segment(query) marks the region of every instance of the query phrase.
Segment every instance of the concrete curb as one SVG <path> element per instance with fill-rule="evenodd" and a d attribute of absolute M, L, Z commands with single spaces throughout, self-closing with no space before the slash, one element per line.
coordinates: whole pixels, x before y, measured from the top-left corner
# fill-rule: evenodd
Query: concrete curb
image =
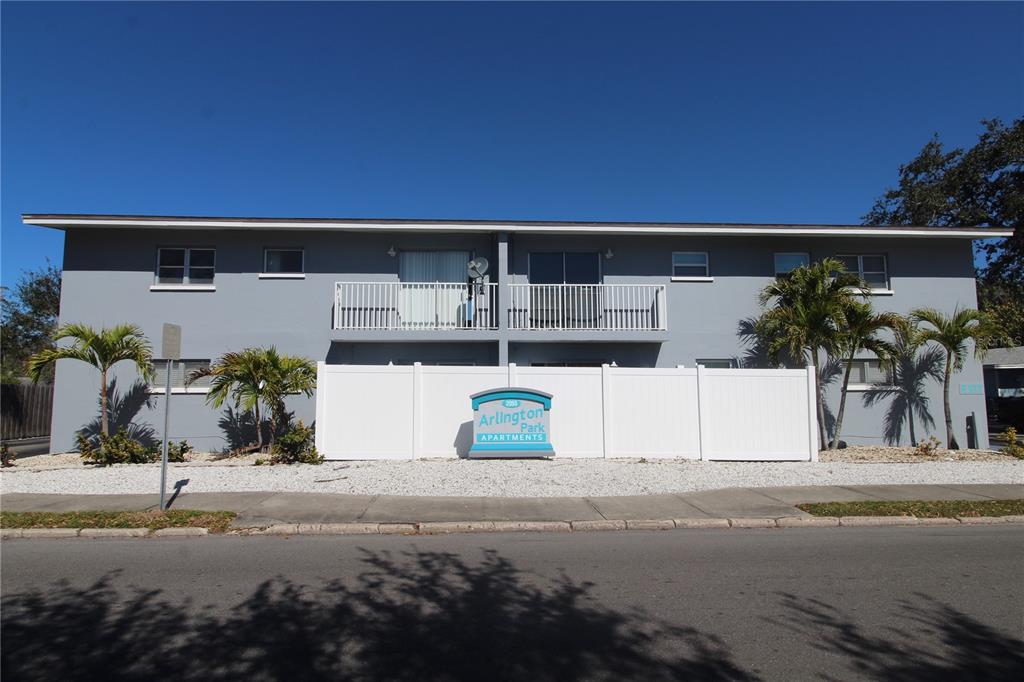
<path fill-rule="evenodd" d="M 584 532 L 638 530 L 647 531 L 703 529 L 769 529 L 845 527 L 930 526 L 953 526 L 958 525 L 981 526 L 1013 524 L 1024 524 L 1024 515 L 996 517 L 940 517 L 884 516 L 745 518 L 714 518 L 556 521 L 472 521 L 405 523 L 335 523 L 313 524 L 276 524 L 263 528 L 239 528 L 226 534 L 280 536 L 303 535 L 441 535 L 462 533 L 515 532 Z M 80 528 L 0 529 L 0 539 L 161 537 L 201 537 L 210 534 L 207 528 L 185 527 L 171 527 L 150 532 L 147 528 Z"/>

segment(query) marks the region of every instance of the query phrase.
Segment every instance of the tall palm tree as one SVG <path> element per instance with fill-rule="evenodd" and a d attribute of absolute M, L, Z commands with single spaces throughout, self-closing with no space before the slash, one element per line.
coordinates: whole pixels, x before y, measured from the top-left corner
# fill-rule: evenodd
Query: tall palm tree
<path fill-rule="evenodd" d="M 97 368 L 101 372 L 100 409 L 101 433 L 109 436 L 108 413 L 108 374 L 112 366 L 122 361 L 133 361 L 138 372 L 146 381 L 152 377 L 152 349 L 139 326 L 128 324 L 118 325 L 109 329 L 103 328 L 98 331 L 84 324 L 73 323 L 59 326 L 53 337 L 54 341 L 73 339 L 72 345 L 45 349 L 32 356 L 28 363 L 29 374 L 33 381 L 39 381 L 45 369 L 60 359 L 73 359 L 83 361 Z"/>
<path fill-rule="evenodd" d="M 869 302 L 853 301 L 843 314 L 843 324 L 840 330 L 839 348 L 845 359 L 845 370 L 841 387 L 841 397 L 832 441 L 830 445 L 831 450 L 837 449 L 842 428 L 850 378 L 855 357 L 860 351 L 869 351 L 886 363 L 894 352 L 894 345 L 877 337 L 878 332 L 893 330 L 899 323 L 899 316 L 888 312 L 876 314 Z"/>
<path fill-rule="evenodd" d="M 824 447 L 828 444 L 821 376 L 821 351 L 833 356 L 838 352 L 844 313 L 859 295 L 866 293 L 866 287 L 857 275 L 846 271 L 843 263 L 835 259 L 827 258 L 820 262 L 797 268 L 783 277 L 778 278 L 762 290 L 759 299 L 764 311 L 757 323 L 758 335 L 765 339 L 769 355 L 775 361 L 784 350 L 794 357 L 802 358 L 812 368 L 815 378 L 820 447 Z"/>
<path fill-rule="evenodd" d="M 275 347 L 265 348 L 246 348 L 241 351 L 227 353 L 209 366 L 192 372 L 186 380 L 189 384 L 203 377 L 211 377 L 211 382 L 206 401 L 219 409 L 230 399 L 236 407 L 252 413 L 256 427 L 256 448 L 262 450 L 263 438 L 261 415 L 261 404 L 271 415 L 270 439 L 272 444 L 277 429 L 282 425 L 286 395 L 300 393 L 310 396 L 315 391 L 316 375 L 315 365 L 305 358 L 279 354 Z"/>
<path fill-rule="evenodd" d="M 925 387 L 927 381 L 943 381 L 944 351 L 934 346 L 922 350 L 923 342 L 918 324 L 914 320 L 901 316 L 894 330 L 894 352 L 888 363 L 892 376 L 892 386 L 876 386 L 863 394 L 863 404 L 869 408 L 886 398 L 893 398 L 885 417 L 885 438 L 891 444 L 898 445 L 901 440 L 903 422 L 905 417 L 911 445 L 916 445 L 915 414 L 926 430 L 934 427 L 935 423 L 930 411 L 929 400 Z"/>
<path fill-rule="evenodd" d="M 920 333 L 921 339 L 925 342 L 934 342 L 945 350 L 945 366 L 943 378 L 943 401 L 947 443 L 947 449 L 959 449 L 953 430 L 949 393 L 952 371 L 961 371 L 966 358 L 968 341 L 975 341 L 975 354 L 982 353 L 987 340 L 995 333 L 988 316 L 977 310 L 957 306 L 950 317 L 933 308 L 919 308 L 912 311 L 912 316 L 915 321 L 928 323 L 932 328 L 922 328 Z"/>

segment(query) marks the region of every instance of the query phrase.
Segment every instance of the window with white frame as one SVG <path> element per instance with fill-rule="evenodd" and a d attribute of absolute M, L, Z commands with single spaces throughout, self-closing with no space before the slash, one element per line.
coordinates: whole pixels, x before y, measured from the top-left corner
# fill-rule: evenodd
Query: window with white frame
<path fill-rule="evenodd" d="M 675 278 L 704 278 L 709 277 L 709 261 L 707 252 L 673 252 L 672 257 L 672 276 Z"/>
<path fill-rule="evenodd" d="M 187 386 L 186 385 L 189 376 L 195 371 L 209 367 L 212 362 L 208 359 L 171 360 L 171 387 L 174 392 L 205 392 L 209 389 L 211 378 L 207 376 L 199 378 Z M 150 387 L 150 392 L 162 392 L 167 388 L 167 359 L 155 359 L 152 366 L 153 372 Z"/>
<path fill-rule="evenodd" d="M 157 253 L 157 267 L 156 284 L 210 285 L 214 283 L 215 265 L 215 249 L 211 248 L 187 247 L 160 247 Z"/>
<path fill-rule="evenodd" d="M 799 252 L 781 252 L 774 254 L 774 271 L 776 277 L 788 275 L 791 272 L 799 267 L 809 266 L 810 260 L 809 253 Z"/>
<path fill-rule="evenodd" d="M 263 273 L 268 274 L 296 275 L 304 273 L 304 250 L 299 248 L 264 248 L 264 262 Z"/>
<path fill-rule="evenodd" d="M 738 367 L 735 359 L 726 359 L 697 359 L 695 364 L 704 366 L 707 369 L 729 369 Z"/>
<path fill-rule="evenodd" d="M 887 263 L 885 255 L 875 254 L 856 255 L 848 254 L 836 256 L 843 264 L 846 271 L 859 276 L 866 282 L 871 289 L 878 290 L 889 290 L 889 282 L 887 272 Z"/>
<path fill-rule="evenodd" d="M 855 389 L 864 389 L 882 386 L 889 386 L 893 385 L 892 373 L 877 359 L 855 359 L 852 363 L 849 387 Z"/>

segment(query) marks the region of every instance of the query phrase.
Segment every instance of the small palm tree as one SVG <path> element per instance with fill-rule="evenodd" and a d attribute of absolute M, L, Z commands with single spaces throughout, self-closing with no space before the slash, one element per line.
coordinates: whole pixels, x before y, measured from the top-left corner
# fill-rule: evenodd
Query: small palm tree
<path fill-rule="evenodd" d="M 277 431 L 284 426 L 285 416 L 285 399 L 287 395 L 302 394 L 309 397 L 314 394 L 316 386 L 316 365 L 311 361 L 302 357 L 279 354 L 273 346 L 265 351 L 268 376 L 265 391 L 272 416 L 271 445 L 273 445 Z"/>
<path fill-rule="evenodd" d="M 916 446 L 915 416 L 920 420 L 926 431 L 936 425 L 930 411 L 929 399 L 925 387 L 928 381 L 943 381 L 944 352 L 936 346 L 921 350 L 924 343 L 917 323 L 913 320 L 900 316 L 894 330 L 894 351 L 888 363 L 892 376 L 892 385 L 872 388 L 863 395 L 863 404 L 869 408 L 886 398 L 893 398 L 885 417 L 885 436 L 888 443 L 899 444 L 902 436 L 902 426 L 905 417 L 911 444 Z"/>
<path fill-rule="evenodd" d="M 315 364 L 304 358 L 279 354 L 275 347 L 265 348 L 246 348 L 241 351 L 227 353 L 210 366 L 191 373 L 187 379 L 189 384 L 203 377 L 211 377 L 211 382 L 206 401 L 219 409 L 230 399 L 235 407 L 252 413 L 256 427 L 256 448 L 262 450 L 263 444 L 261 405 L 271 413 L 270 437 L 272 443 L 276 432 L 282 424 L 285 406 L 284 399 L 289 394 L 301 393 L 310 396 L 315 391 L 316 375 Z"/>
<path fill-rule="evenodd" d="M 862 351 L 868 351 L 873 353 L 884 362 L 888 361 L 895 349 L 891 343 L 878 338 L 877 333 L 894 329 L 899 323 L 899 317 L 892 313 L 875 314 L 869 302 L 853 301 L 843 314 L 843 324 L 840 330 L 839 349 L 845 359 L 845 370 L 841 387 L 840 402 L 830 449 L 835 450 L 838 446 L 842 428 L 848 392 L 849 382 L 855 356 Z"/>
<path fill-rule="evenodd" d="M 87 325 L 74 323 L 60 326 L 54 333 L 53 340 L 73 339 L 72 345 L 45 349 L 32 356 L 28 363 L 29 374 L 33 381 L 39 381 L 45 370 L 59 359 L 75 359 L 91 364 L 101 372 L 100 407 L 101 434 L 109 436 L 108 415 L 108 373 L 115 364 L 122 361 L 133 361 L 140 375 L 147 381 L 152 377 L 152 353 L 150 344 L 139 327 L 135 325 L 125 324 L 97 331 Z"/>
<path fill-rule="evenodd" d="M 983 352 L 986 340 L 993 335 L 994 331 L 987 315 L 977 310 L 957 306 L 950 317 L 933 308 L 918 308 L 911 312 L 914 321 L 928 323 L 932 328 L 921 328 L 920 336 L 923 342 L 934 342 L 945 350 L 945 365 L 943 377 L 943 401 L 947 443 L 947 449 L 960 449 L 954 435 L 949 394 L 952 371 L 961 371 L 966 358 L 968 341 L 975 341 L 975 354 Z"/>
<path fill-rule="evenodd" d="M 822 389 L 820 352 L 833 355 L 839 352 L 844 313 L 859 295 L 866 293 L 866 287 L 857 275 L 847 272 L 842 262 L 829 258 L 811 265 L 799 267 L 765 287 L 760 294 L 760 303 L 765 310 L 756 323 L 758 337 L 764 339 L 769 356 L 777 362 L 779 355 L 785 351 L 795 358 L 800 358 L 812 368 L 815 376 L 820 447 L 824 447 L 828 443 L 825 421 L 825 410 Z"/>

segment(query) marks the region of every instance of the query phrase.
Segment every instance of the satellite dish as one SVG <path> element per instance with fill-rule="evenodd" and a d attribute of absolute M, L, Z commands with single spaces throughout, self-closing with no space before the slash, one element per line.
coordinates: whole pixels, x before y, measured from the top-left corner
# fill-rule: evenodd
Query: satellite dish
<path fill-rule="evenodd" d="M 483 257 L 478 257 L 473 259 L 469 262 L 467 267 L 469 276 L 474 279 L 482 278 L 487 271 L 489 266 L 489 263 L 487 259 Z"/>

